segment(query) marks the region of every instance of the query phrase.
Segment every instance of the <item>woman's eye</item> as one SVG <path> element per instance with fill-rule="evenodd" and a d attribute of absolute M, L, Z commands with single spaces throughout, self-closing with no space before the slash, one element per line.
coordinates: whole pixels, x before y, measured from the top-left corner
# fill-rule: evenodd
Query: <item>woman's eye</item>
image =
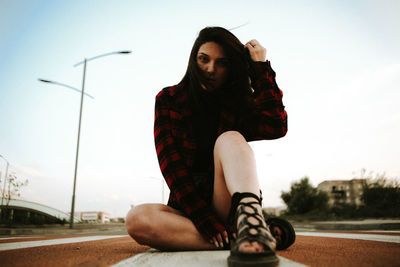
<path fill-rule="evenodd" d="M 224 60 L 223 61 L 219 61 L 218 64 L 223 67 L 227 67 L 228 65 L 228 61 Z"/>
<path fill-rule="evenodd" d="M 198 60 L 204 63 L 208 61 L 208 59 L 206 57 L 202 56 L 201 56 L 197 59 L 200 59 Z"/>

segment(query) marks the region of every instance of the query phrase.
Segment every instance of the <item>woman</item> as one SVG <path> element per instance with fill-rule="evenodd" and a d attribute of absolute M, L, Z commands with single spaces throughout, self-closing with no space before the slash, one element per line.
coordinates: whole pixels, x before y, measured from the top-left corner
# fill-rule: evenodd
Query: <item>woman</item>
<path fill-rule="evenodd" d="M 157 154 L 161 170 L 170 190 L 168 205 L 156 204 L 146 204 L 135 207 L 128 213 L 126 220 L 128 233 L 139 243 L 163 250 L 206 250 L 226 247 L 232 242 L 231 255 L 228 260 L 230 266 L 240 266 L 244 262 L 249 266 L 260 264 L 276 264 L 278 260 L 275 254 L 276 243 L 265 223 L 261 209 L 261 197 L 254 156 L 248 141 L 274 139 L 284 136 L 287 131 L 287 116 L 282 103 L 282 94 L 275 81 L 275 74 L 266 58 L 266 49 L 256 40 L 252 40 L 244 45 L 229 31 L 220 27 L 207 27 L 201 31 L 192 48 L 186 73 L 179 85 L 165 88 L 156 95 L 154 133 Z"/>

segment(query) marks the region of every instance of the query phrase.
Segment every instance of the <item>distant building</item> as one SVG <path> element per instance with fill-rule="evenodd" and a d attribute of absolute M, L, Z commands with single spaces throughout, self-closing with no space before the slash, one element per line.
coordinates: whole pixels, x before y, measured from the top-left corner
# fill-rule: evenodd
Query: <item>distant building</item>
<path fill-rule="evenodd" d="M 110 221 L 110 214 L 106 212 L 96 211 L 90 211 L 86 212 L 76 212 L 75 211 L 74 216 L 80 219 L 81 221 L 91 223 L 109 223 Z"/>
<path fill-rule="evenodd" d="M 363 185 L 366 183 L 366 179 L 353 179 L 351 180 L 330 180 L 320 183 L 317 187 L 318 190 L 327 192 L 329 199 L 329 205 L 333 206 L 339 204 L 348 204 L 358 206 L 362 204 L 361 198 Z"/>
<path fill-rule="evenodd" d="M 281 213 L 284 208 L 278 207 L 266 207 L 262 209 L 264 210 L 263 211 L 267 214 L 271 216 L 276 216 L 276 217 L 280 216 Z"/>
<path fill-rule="evenodd" d="M 47 224 L 64 223 L 70 220 L 70 216 L 69 214 L 49 206 L 38 203 L 25 200 L 21 199 L 10 199 L 0 197 L 0 202 L 4 205 L 0 205 L 0 209 L 2 209 L 2 212 L 7 211 L 10 220 L 14 223 L 26 225 L 31 225 L 29 224 L 38 225 Z M 74 217 L 74 222 L 79 222 L 78 218 Z M 5 218 L 4 217 L 0 219 L 0 221 Z"/>
<path fill-rule="evenodd" d="M 112 218 L 111 217 L 110 222 L 115 223 L 125 223 L 125 218 L 123 217 L 119 217 L 115 218 Z"/>

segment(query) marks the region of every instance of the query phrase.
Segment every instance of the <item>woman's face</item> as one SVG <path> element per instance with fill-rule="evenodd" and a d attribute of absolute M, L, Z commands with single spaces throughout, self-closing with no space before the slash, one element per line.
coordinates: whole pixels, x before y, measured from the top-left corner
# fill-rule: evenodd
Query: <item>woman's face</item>
<path fill-rule="evenodd" d="M 197 55 L 196 60 L 199 67 L 202 71 L 204 76 L 214 89 L 220 88 L 226 81 L 228 74 L 228 60 L 225 56 L 223 48 L 218 44 L 214 42 L 207 42 L 200 46 Z M 203 85 L 201 86 L 207 90 L 207 88 Z"/>

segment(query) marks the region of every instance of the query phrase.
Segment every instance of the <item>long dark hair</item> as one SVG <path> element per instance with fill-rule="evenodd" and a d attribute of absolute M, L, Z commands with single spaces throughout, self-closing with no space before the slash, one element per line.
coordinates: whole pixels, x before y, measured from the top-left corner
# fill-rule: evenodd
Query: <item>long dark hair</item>
<path fill-rule="evenodd" d="M 226 83 L 222 88 L 212 91 L 212 94 L 219 98 L 222 105 L 226 105 L 232 109 L 239 112 L 252 104 L 251 97 L 252 91 L 249 80 L 249 55 L 247 50 L 237 37 L 227 30 L 221 27 L 206 27 L 200 31 L 199 35 L 195 41 L 191 51 L 187 69 L 182 81 L 189 90 L 189 101 L 193 108 L 201 109 L 200 93 L 204 90 L 200 84 L 209 85 L 197 63 L 197 54 L 200 47 L 207 42 L 214 42 L 218 44 L 223 48 L 225 55 L 228 60 L 228 75 Z"/>

